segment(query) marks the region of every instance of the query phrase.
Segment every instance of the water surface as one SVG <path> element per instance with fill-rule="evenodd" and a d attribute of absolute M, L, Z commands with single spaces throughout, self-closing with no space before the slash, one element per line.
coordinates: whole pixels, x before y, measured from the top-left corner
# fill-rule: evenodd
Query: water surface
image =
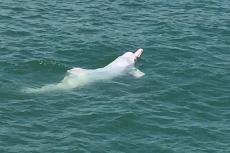
<path fill-rule="evenodd" d="M 0 117 L 0 152 L 5 153 L 19 152 L 28 153 L 34 152 L 77 153 L 97 152 L 130 153 L 138 152 L 175 153 L 191 152 L 202 153 L 230 153 L 230 115 L 229 111 L 230 107 L 230 76 L 230 2 L 226 0 L 197 1 L 199 0 L 172 1 L 160 0 L 128 1 L 115 0 L 103 1 L 94 1 L 88 0 L 83 2 L 71 0 L 63 1 L 58 0 L 54 1 L 39 0 L 35 1 L 21 0 L 0 0 Z M 21 89 L 29 87 L 35 88 L 51 83 L 57 83 L 66 75 L 66 71 L 72 67 L 93 68 L 103 67 L 127 50 L 133 51 L 140 47 L 144 49 L 143 57 L 137 62 L 137 67 L 147 74 L 142 79 L 135 79 L 131 77 L 123 77 L 107 82 L 102 82 L 71 90 L 38 94 L 28 94 L 21 92 Z"/>

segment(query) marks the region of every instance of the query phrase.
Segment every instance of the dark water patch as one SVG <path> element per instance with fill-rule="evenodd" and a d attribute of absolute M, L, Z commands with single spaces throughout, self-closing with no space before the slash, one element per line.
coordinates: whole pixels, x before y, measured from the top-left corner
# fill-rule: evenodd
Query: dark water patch
<path fill-rule="evenodd" d="M 26 16 L 23 17 L 23 18 L 28 20 L 32 20 L 43 19 L 47 19 L 45 17 L 39 14 L 31 14 Z"/>
<path fill-rule="evenodd" d="M 12 30 L 8 30 L 1 33 L 1 35 L 2 35 L 14 37 L 24 37 L 32 35 L 28 32 L 26 31 L 18 31 Z"/>
<path fill-rule="evenodd" d="M 5 15 L 0 15 L 0 20 L 4 20 L 2 21 L 8 20 L 12 20 L 13 18 L 11 16 Z"/>

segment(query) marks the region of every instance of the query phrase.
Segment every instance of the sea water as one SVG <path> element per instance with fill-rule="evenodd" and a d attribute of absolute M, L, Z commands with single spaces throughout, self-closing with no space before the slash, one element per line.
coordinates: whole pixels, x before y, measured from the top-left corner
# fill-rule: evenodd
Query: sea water
<path fill-rule="evenodd" d="M 35 1 L 23 0 L 1 0 L 0 5 L 0 153 L 7 153 L 104 153 L 201 153 L 226 153 L 230 152 L 230 35 L 230 0 L 198 0 L 170 1 L 162 0 L 124 1 L 120 0 L 96 1 L 89 0 L 83 1 L 68 0 L 64 1 L 58 0 L 53 1 L 39 0 Z M 143 48 L 144 51 L 136 66 L 147 75 L 139 79 L 127 76 L 74 89 L 55 92 L 35 93 L 31 94 L 20 92 L 26 88 L 37 88 L 47 84 L 59 83 L 66 75 L 67 70 L 76 67 L 91 69 L 103 67 L 127 51 L 134 51 L 138 48 Z"/>

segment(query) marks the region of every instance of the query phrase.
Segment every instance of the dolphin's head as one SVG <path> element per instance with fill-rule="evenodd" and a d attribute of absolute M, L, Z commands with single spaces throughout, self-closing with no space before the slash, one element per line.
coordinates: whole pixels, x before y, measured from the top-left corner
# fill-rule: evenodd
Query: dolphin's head
<path fill-rule="evenodd" d="M 134 53 L 132 52 L 126 52 L 125 54 L 121 55 L 126 58 L 131 64 L 135 64 L 135 62 L 136 62 L 139 57 L 140 59 L 141 54 L 143 53 L 143 49 L 139 48 L 141 49 L 139 49 L 135 52 Z"/>

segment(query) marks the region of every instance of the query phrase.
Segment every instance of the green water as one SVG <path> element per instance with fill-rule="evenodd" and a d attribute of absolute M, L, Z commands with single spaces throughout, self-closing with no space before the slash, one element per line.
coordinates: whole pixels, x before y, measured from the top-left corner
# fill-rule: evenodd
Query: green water
<path fill-rule="evenodd" d="M 162 0 L 124 1 L 120 0 L 96 1 L 52 0 L 48 1 L 42 0 L 33 1 L 25 0 L 0 0 L 0 7 L 0 146 L 0 153 L 126 153 L 230 153 L 230 147 L 230 50 L 230 0 L 196 0 L 172 1 Z M 143 55 L 136 66 L 146 74 L 143 78 L 137 79 L 128 76 L 117 78 L 108 82 L 100 82 L 71 90 L 44 93 L 40 94 L 28 94 L 21 91 L 26 88 L 35 88 L 52 83 L 57 83 L 66 75 L 66 71 L 74 66 L 93 69 L 104 66 L 128 50 L 135 50 L 140 47 L 144 49 Z"/>

